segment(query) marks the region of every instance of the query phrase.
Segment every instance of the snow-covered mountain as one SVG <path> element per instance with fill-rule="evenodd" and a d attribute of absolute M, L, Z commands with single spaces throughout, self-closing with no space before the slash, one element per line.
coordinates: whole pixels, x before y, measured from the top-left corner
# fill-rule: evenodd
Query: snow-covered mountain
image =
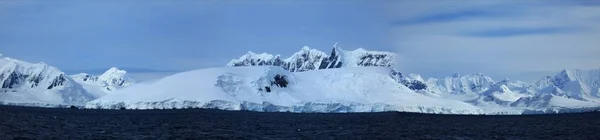
<path fill-rule="evenodd" d="M 93 100 L 105 95 L 111 91 L 132 85 L 135 81 L 127 77 L 125 71 L 113 67 L 100 76 L 96 76 L 85 74 L 68 75 L 56 68 L 44 63 L 31 63 L 3 56 L 0 60 L 0 84 L 2 85 L 0 89 L 0 103 L 5 104 L 21 104 L 25 105 L 30 104 L 48 105 L 53 104 L 82 105 L 89 101 Z"/>
<path fill-rule="evenodd" d="M 157 80 L 138 83 L 128 77 L 126 71 L 113 68 L 98 76 L 82 73 L 69 76 L 55 68 L 43 63 L 34 64 L 9 58 L 1 58 L 0 63 L 0 104 L 28 103 L 20 105 L 34 105 L 53 106 L 53 104 L 71 104 L 80 105 L 85 104 L 87 108 L 109 108 L 113 109 L 126 108 L 148 109 L 157 108 L 186 108 L 193 107 L 235 110 L 307 112 L 363 112 L 402 111 L 428 113 L 467 114 L 516 114 L 573 112 L 600 110 L 600 69 L 590 70 L 564 70 L 554 76 L 547 76 L 532 84 L 508 79 L 497 81 L 480 73 L 464 75 L 456 74 L 452 76 L 440 78 L 430 78 L 426 80 L 418 74 L 406 74 L 393 69 L 395 54 L 390 52 L 368 51 L 361 49 L 347 51 L 334 46 L 330 54 L 306 47 L 286 59 L 278 55 L 249 53 L 231 61 L 226 67 L 203 69 L 180 73 Z"/>
<path fill-rule="evenodd" d="M 539 80 L 533 85 L 536 90 L 535 94 L 529 97 L 524 97 L 512 103 L 511 106 L 516 107 L 550 108 L 583 108 L 596 107 L 600 106 L 600 100 L 598 91 L 600 80 L 600 69 L 594 69 L 592 70 L 564 70 L 554 76 L 547 76 Z"/>
<path fill-rule="evenodd" d="M 428 79 L 426 83 L 436 92 L 440 93 L 463 94 L 478 94 L 483 92 L 487 90 L 496 82 L 491 78 L 484 75 L 480 73 L 476 74 L 463 75 L 455 74 L 450 77 L 445 77 L 440 79 L 432 78 Z"/>
<path fill-rule="evenodd" d="M 5 102 L 34 103 L 72 104 L 82 104 L 86 102 L 97 98 L 97 96 L 89 93 L 79 84 L 69 77 L 63 72 L 54 67 L 48 65 L 44 63 L 37 63 L 35 64 L 6 57 L 0 58 L 0 82 L 2 86 L 0 89 L 0 101 Z"/>
<path fill-rule="evenodd" d="M 540 90 L 544 93 L 552 94 L 558 96 L 580 100 L 586 101 L 589 100 L 596 100 L 600 99 L 600 69 L 595 69 L 591 70 L 564 70 L 559 73 L 553 77 L 548 76 L 541 79 L 535 84 L 538 88 L 547 90 Z M 559 89 L 561 90 L 554 90 Z"/>
<path fill-rule="evenodd" d="M 600 107 L 600 103 L 594 90 L 589 90 L 597 87 L 597 83 L 600 76 L 597 72 L 599 70 L 563 70 L 562 72 L 553 77 L 549 76 L 543 78 L 534 84 L 529 84 L 519 81 L 511 81 L 507 79 L 497 82 L 492 82 L 492 86 L 482 86 L 487 89 L 481 93 L 474 92 L 479 97 L 465 101 L 481 108 L 487 112 L 515 111 L 520 112 L 538 112 L 533 110 L 556 113 L 558 111 L 562 111 L 571 112 L 575 110 L 590 108 L 596 108 Z M 489 81 L 494 81 L 489 78 Z"/>
<path fill-rule="evenodd" d="M 409 74 L 405 75 L 400 72 L 399 72 L 396 70 L 392 70 L 390 73 L 390 75 L 394 80 L 399 82 L 400 83 L 401 83 L 410 89 L 421 93 L 433 93 L 428 87 L 428 86 L 420 75 L 416 74 Z"/>
<path fill-rule="evenodd" d="M 484 104 L 488 104 L 492 103 L 496 105 L 499 105 L 506 106 L 520 99 L 525 97 L 529 97 L 533 96 L 533 93 L 527 90 L 523 91 L 518 90 L 522 90 L 523 86 L 518 84 L 512 83 L 507 80 L 502 80 L 504 81 L 498 82 L 489 87 L 487 90 L 480 94 L 478 98 L 467 102 L 471 103 L 475 105 Z"/>
<path fill-rule="evenodd" d="M 404 85 L 415 92 L 430 96 L 463 101 L 486 108 L 491 107 L 528 107 L 525 109 L 537 109 L 534 107 L 544 107 L 557 106 L 550 104 L 539 105 L 535 101 L 524 103 L 524 101 L 548 99 L 550 98 L 544 94 L 551 90 L 553 96 L 564 97 L 568 100 L 575 99 L 583 101 L 587 101 L 594 97 L 598 97 L 598 75 L 592 74 L 598 71 L 586 72 L 582 72 L 579 70 L 564 71 L 560 74 L 554 77 L 544 79 L 535 84 L 531 84 L 520 81 L 512 81 L 507 79 L 500 81 L 495 81 L 491 78 L 480 73 L 474 74 L 462 75 L 456 74 L 452 76 L 438 79 L 432 78 L 426 80 L 417 74 L 404 74 L 395 70 L 391 70 L 389 76 L 396 81 Z M 358 49 L 354 51 L 346 51 L 334 46 L 329 56 L 323 52 L 305 47 L 291 57 L 283 60 L 279 55 L 275 56 L 265 53 L 259 54 L 249 53 L 237 59 L 232 60 L 227 66 L 232 66 L 236 67 L 243 66 L 280 66 L 292 72 L 298 72 L 322 69 L 353 67 L 393 67 L 395 54 L 390 52 L 367 51 L 363 49 Z M 380 59 L 369 59 L 368 61 L 362 58 L 382 58 Z M 364 56 L 378 56 L 376 57 L 362 57 Z M 551 87 L 556 87 L 557 90 Z"/>
<path fill-rule="evenodd" d="M 74 75 L 70 75 L 70 77 L 80 84 L 88 91 L 95 94 L 99 97 L 103 96 L 110 92 L 114 90 L 120 89 L 132 85 L 136 81 L 126 75 L 128 73 L 124 70 L 121 70 L 115 67 L 112 67 L 101 75 L 100 76 L 96 76 L 85 73 L 76 74 Z"/>
<path fill-rule="evenodd" d="M 191 107 L 214 108 L 233 110 L 273 111 L 306 112 L 364 112 L 401 111 L 431 113 L 478 114 L 482 112 L 475 106 L 462 102 L 431 97 L 416 93 L 396 81 L 389 76 L 391 68 L 381 67 L 358 67 L 307 71 L 298 73 L 288 71 L 280 67 L 268 66 L 259 66 L 257 67 L 229 67 L 202 69 L 176 74 L 151 83 L 142 83 L 114 92 L 87 104 L 86 108 L 137 108 L 141 109 L 156 108 L 187 108 Z"/>
<path fill-rule="evenodd" d="M 291 72 L 300 72 L 323 69 L 327 69 L 347 67 L 393 67 L 394 65 L 396 54 L 391 52 L 377 51 L 369 51 L 361 48 L 351 51 L 341 49 L 336 43 L 329 55 L 322 51 L 310 48 L 306 46 L 288 58 L 283 58 L 279 55 L 274 55 L 266 53 L 257 54 L 251 51 L 237 59 L 231 60 L 226 66 L 232 67 L 253 66 L 278 66 Z M 427 88 L 422 79 L 412 79 L 395 70 L 391 71 L 390 76 L 411 89 L 417 91 L 426 90 Z"/>
<path fill-rule="evenodd" d="M 285 59 L 278 55 L 274 55 L 265 53 L 257 54 L 250 51 L 246 54 L 241 56 L 240 58 L 231 60 L 227 65 L 231 67 L 250 66 L 279 66 L 286 70 L 293 72 L 300 72 L 314 70 L 347 67 L 365 67 L 369 66 L 388 67 L 392 67 L 394 64 L 396 53 L 377 51 L 368 51 L 361 48 L 351 51 L 344 50 L 334 44 L 332 51 L 329 55 L 324 52 L 315 49 L 311 49 L 307 46 L 303 47 L 300 51 Z"/>
<path fill-rule="evenodd" d="M 389 73 L 394 73 L 394 69 L 383 67 L 345 67 L 334 69 L 313 70 L 302 72 L 291 72 L 280 67 L 268 66 L 257 66 L 255 67 L 229 67 L 202 69 L 181 73 L 156 81 L 137 84 L 114 92 L 101 98 L 88 103 L 86 108 L 107 108 L 111 109 L 128 108 L 147 109 L 160 108 L 214 108 L 230 110 L 273 111 L 306 112 L 359 112 L 402 111 L 428 113 L 477 114 L 481 113 L 490 114 L 552 113 L 566 112 L 589 111 L 600 107 L 599 102 L 577 100 L 559 96 L 561 94 L 546 94 L 542 91 L 564 92 L 560 88 L 550 89 L 539 89 L 533 85 L 518 81 L 512 81 L 507 79 L 497 82 L 481 74 L 447 77 L 443 79 L 445 87 L 437 87 L 431 89 L 447 89 L 447 87 L 468 87 L 467 90 L 451 90 L 464 92 L 458 92 L 438 93 L 442 96 L 433 96 L 412 90 L 392 77 Z M 407 80 L 424 81 L 418 74 L 409 74 L 402 77 Z M 476 96 L 467 100 L 456 99 L 451 96 L 460 96 L 468 93 Z M 428 84 L 433 83 L 434 79 L 430 79 Z"/>

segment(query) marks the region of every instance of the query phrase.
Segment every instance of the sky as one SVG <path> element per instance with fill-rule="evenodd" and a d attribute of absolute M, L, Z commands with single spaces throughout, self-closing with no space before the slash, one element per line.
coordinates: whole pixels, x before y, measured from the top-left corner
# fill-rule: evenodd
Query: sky
<path fill-rule="evenodd" d="M 223 66 L 233 58 L 237 58 L 249 51 L 266 52 L 288 56 L 306 46 L 328 52 L 336 41 L 340 47 L 349 50 L 360 48 L 382 51 L 391 51 L 399 54 L 396 67 L 404 72 L 421 74 L 425 77 L 441 77 L 455 74 L 483 73 L 495 78 L 528 79 L 558 72 L 562 69 L 587 69 L 600 68 L 600 2 L 588 0 L 559 1 L 535 0 L 522 1 L 512 0 L 454 0 L 450 1 L 430 0 L 367 1 L 363 0 L 339 1 L 294 1 L 290 0 L 278 1 L 263 0 L 237 1 L 164 1 L 160 0 L 140 1 L 131 0 L 85 1 L 66 0 L 44 1 L 12 0 L 0 0 L 0 54 L 31 62 L 44 62 L 68 72 L 95 72 L 115 66 L 134 72 L 175 72 L 202 68 Z"/>

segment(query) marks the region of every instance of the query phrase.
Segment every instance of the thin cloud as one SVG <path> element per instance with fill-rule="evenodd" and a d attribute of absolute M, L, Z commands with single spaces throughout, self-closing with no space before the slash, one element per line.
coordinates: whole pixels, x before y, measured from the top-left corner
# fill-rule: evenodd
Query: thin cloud
<path fill-rule="evenodd" d="M 583 28 L 571 27 L 544 27 L 540 28 L 508 28 L 494 29 L 484 30 L 473 32 L 468 32 L 461 34 L 465 36 L 476 37 L 502 37 L 521 36 L 526 35 L 547 34 L 559 34 L 576 32 L 585 30 Z"/>
<path fill-rule="evenodd" d="M 423 24 L 440 22 L 444 22 L 462 20 L 470 18 L 485 18 L 495 16 L 502 16 L 507 14 L 505 13 L 504 13 L 493 11 L 477 9 L 470 9 L 466 10 L 456 11 L 445 13 L 438 13 L 410 19 L 402 19 L 394 21 L 391 24 L 394 26 L 403 26 L 410 25 Z"/>
<path fill-rule="evenodd" d="M 498 79 L 510 76 L 517 76 L 521 73 L 539 71 L 559 71 L 563 69 L 587 69 L 600 68 L 600 50 L 598 46 L 600 35 L 600 6 L 580 1 L 571 2 L 557 1 L 489 1 L 471 3 L 465 2 L 439 2 L 427 1 L 421 2 L 405 1 L 401 4 L 396 4 L 393 9 L 414 9 L 415 5 L 425 10 L 418 10 L 406 12 L 397 11 L 390 13 L 391 33 L 391 40 L 400 55 L 398 64 L 400 69 L 409 72 L 422 74 L 427 77 L 439 77 L 446 76 L 456 73 L 485 73 Z M 520 79 L 520 77 L 508 77 L 512 79 Z"/>

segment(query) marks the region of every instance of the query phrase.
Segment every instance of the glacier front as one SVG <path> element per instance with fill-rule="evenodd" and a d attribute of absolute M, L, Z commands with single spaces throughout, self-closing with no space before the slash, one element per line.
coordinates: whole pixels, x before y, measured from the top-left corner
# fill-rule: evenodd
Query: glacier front
<path fill-rule="evenodd" d="M 255 67 L 227 67 L 203 69 L 186 72 L 170 76 L 157 81 L 141 83 L 119 90 L 86 104 L 86 108 L 120 109 L 118 108 L 137 109 L 210 108 L 233 110 L 308 112 L 368 112 L 399 111 L 429 113 L 460 114 L 483 114 L 482 110 L 470 104 L 464 102 L 432 97 L 417 93 L 391 78 L 389 74 L 392 69 L 383 67 L 361 67 L 317 70 L 293 73 L 280 67 L 266 66 L 259 66 Z M 276 77 L 284 77 L 286 85 L 279 83 Z"/>

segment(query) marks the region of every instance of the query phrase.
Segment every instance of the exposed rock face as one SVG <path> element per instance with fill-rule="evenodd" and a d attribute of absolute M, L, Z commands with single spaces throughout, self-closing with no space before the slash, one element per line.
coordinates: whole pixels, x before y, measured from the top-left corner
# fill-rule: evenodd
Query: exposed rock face
<path fill-rule="evenodd" d="M 7 94 L 0 95 L 0 101 L 4 100 L 8 102 L 16 101 L 17 102 L 41 102 L 59 104 L 82 104 L 93 99 L 97 98 L 97 96 L 90 94 L 70 78 L 63 72 L 55 68 L 44 63 L 37 63 L 35 64 L 6 57 L 5 57 L 0 59 L 0 92 L 4 92 Z"/>
<path fill-rule="evenodd" d="M 282 59 L 280 55 L 273 55 L 265 53 L 257 54 L 251 51 L 237 59 L 233 59 L 227 66 L 237 67 L 244 66 L 279 66 L 291 72 L 299 72 L 322 69 L 328 69 L 346 67 L 392 67 L 394 64 L 396 54 L 391 52 L 369 51 L 360 48 L 353 51 L 348 51 L 340 49 L 336 44 L 329 55 L 321 51 L 304 46 L 299 52 L 294 53 L 290 58 Z M 413 90 L 426 90 L 427 86 L 423 80 L 413 80 L 404 76 L 399 72 L 393 69 L 390 74 L 391 77 Z"/>
<path fill-rule="evenodd" d="M 598 90 L 600 87 L 600 69 L 595 69 L 591 70 L 564 70 L 554 76 L 548 76 L 541 79 L 535 83 L 536 88 L 541 89 L 539 92 L 541 94 L 551 94 L 557 96 L 576 99 L 581 100 L 594 100 L 600 98 L 600 93 Z"/>
<path fill-rule="evenodd" d="M 390 72 L 390 76 L 397 81 L 398 81 L 407 87 L 412 90 L 419 91 L 423 91 L 428 89 L 428 87 L 421 77 L 420 76 L 420 75 L 413 74 L 412 76 L 406 76 L 399 72 L 395 70 L 393 70 Z"/>
<path fill-rule="evenodd" d="M 96 76 L 84 73 L 77 74 L 69 76 L 73 79 L 78 83 L 83 85 L 89 91 L 102 96 L 103 95 L 114 90 L 126 87 L 131 85 L 135 83 L 135 81 L 127 76 L 127 72 L 125 70 L 121 70 L 115 67 L 112 67 L 101 75 L 100 76 Z"/>
<path fill-rule="evenodd" d="M 443 93 L 460 94 L 466 94 L 477 95 L 486 91 L 493 85 L 495 84 L 495 81 L 491 78 L 479 73 L 475 74 L 463 75 L 455 74 L 452 76 L 439 79 L 431 78 L 426 81 L 430 86 L 435 88 L 432 90 Z"/>
<path fill-rule="evenodd" d="M 51 89 L 55 87 L 65 85 L 66 80 L 67 81 L 65 76 L 64 74 L 60 74 L 57 78 L 54 79 L 50 85 L 50 86 L 47 87 L 47 89 Z"/>
<path fill-rule="evenodd" d="M 275 56 L 267 53 L 258 54 L 251 52 L 249 52 L 237 59 L 233 59 L 227 66 L 239 67 L 240 66 L 280 66 L 292 72 L 300 72 L 312 70 L 337 68 L 346 67 L 367 67 L 371 66 L 380 67 L 393 67 L 396 53 L 373 51 L 368 51 L 361 48 L 351 51 L 343 50 L 335 45 L 334 47 L 329 55 L 321 51 L 307 47 L 303 47 L 299 52 L 297 52 L 290 57 L 283 60 L 279 54 Z"/>

